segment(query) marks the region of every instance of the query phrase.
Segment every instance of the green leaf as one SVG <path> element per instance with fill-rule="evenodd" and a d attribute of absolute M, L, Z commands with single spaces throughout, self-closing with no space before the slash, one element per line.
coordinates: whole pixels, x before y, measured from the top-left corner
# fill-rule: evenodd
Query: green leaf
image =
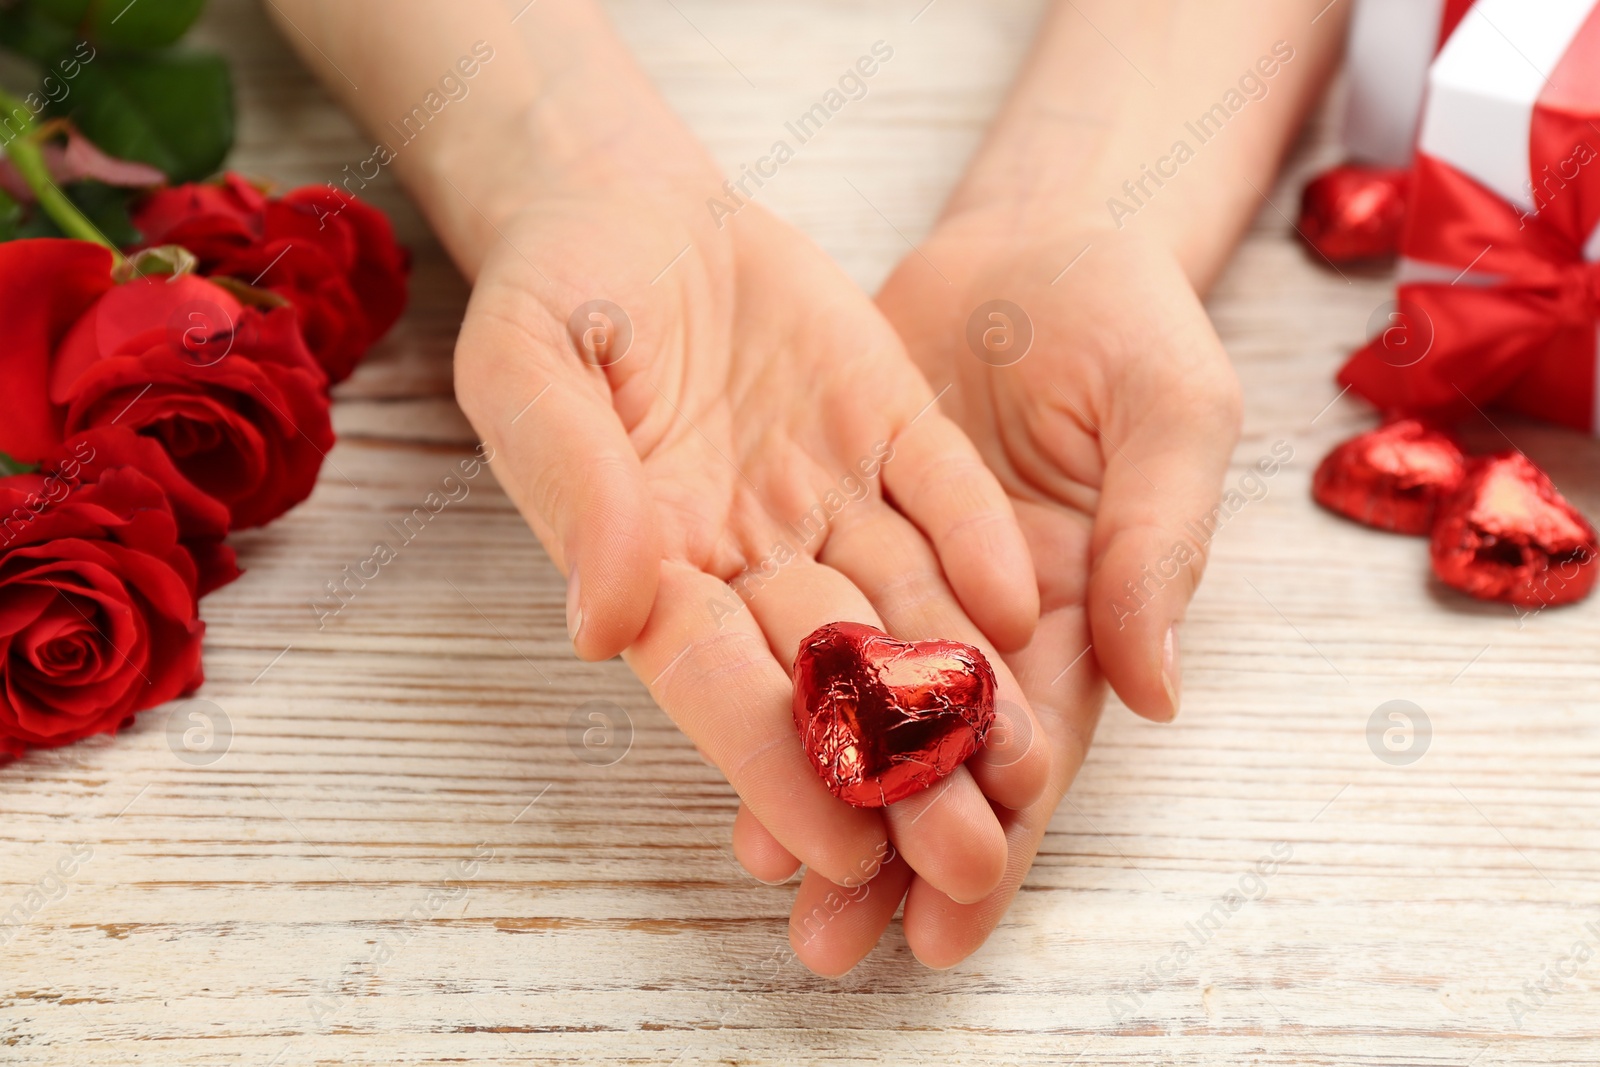
<path fill-rule="evenodd" d="M 32 0 L 31 7 L 57 25 L 85 35 L 96 45 L 103 45 L 115 50 L 150 50 L 165 47 L 177 41 L 195 22 L 203 10 L 205 0 Z"/>
<path fill-rule="evenodd" d="M 63 191 L 104 236 L 121 249 L 141 243 L 142 235 L 132 223 L 129 207 L 133 195 L 130 191 L 111 187 L 96 181 L 87 180 L 64 185 Z M 44 212 L 33 209 L 12 234 L 16 238 L 57 237 L 67 236 Z"/>
<path fill-rule="evenodd" d="M 218 170 L 232 145 L 234 128 L 231 78 L 226 65 L 217 55 L 171 52 L 140 56 L 103 56 L 82 67 L 71 94 L 52 112 L 70 117 L 82 133 L 112 157 L 146 162 L 162 170 L 174 182 L 196 181 Z"/>
<path fill-rule="evenodd" d="M 59 56 L 66 54 L 77 39 L 77 33 L 53 19 L 43 17 L 29 5 L 0 5 L 0 47 L 19 54 L 40 65 L 47 65 Z"/>
<path fill-rule="evenodd" d="M 13 458 L 4 452 L 0 452 L 0 476 L 8 476 L 18 474 L 31 473 L 39 469 L 37 464 L 24 463 Z"/>
<path fill-rule="evenodd" d="M 75 28 L 84 20 L 93 0 L 32 0 L 30 7 L 59 24 L 69 28 Z"/>
<path fill-rule="evenodd" d="M 113 187 L 91 179 L 68 185 L 65 191 L 97 228 L 118 248 L 126 248 L 142 242 L 143 237 L 131 220 L 130 203 L 139 192 Z"/>
<path fill-rule="evenodd" d="M 94 0 L 85 27 L 91 41 L 115 50 L 147 50 L 163 48 L 176 42 L 195 22 L 203 10 L 204 0 Z M 75 0 L 57 0 L 68 6 Z"/>

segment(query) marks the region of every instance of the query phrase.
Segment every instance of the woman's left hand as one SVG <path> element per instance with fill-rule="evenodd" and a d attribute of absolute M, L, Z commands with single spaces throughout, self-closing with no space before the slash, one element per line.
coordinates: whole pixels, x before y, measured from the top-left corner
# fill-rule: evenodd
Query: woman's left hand
<path fill-rule="evenodd" d="M 1004 657 L 1034 710 L 1050 754 L 1051 781 L 1043 796 L 1022 810 L 998 812 L 1010 853 L 1003 883 L 980 902 L 957 904 L 896 860 L 850 896 L 808 871 L 791 915 L 791 942 L 801 962 L 822 974 L 842 974 L 869 953 L 904 898 L 905 936 L 919 959 L 932 967 L 950 967 L 980 947 L 1002 918 L 1031 866 L 1050 819 L 1085 757 L 1099 714 L 1107 678 L 1129 707 L 1156 721 L 1170 721 L 1178 709 L 1180 678 L 1176 631 L 1203 570 L 1207 547 L 1188 532 L 1209 520 L 1239 431 L 1240 401 L 1236 378 L 1199 300 L 1173 256 L 1159 246 L 1109 230 L 1046 235 L 1013 233 L 998 219 L 974 215 L 949 219 L 891 275 L 877 301 L 937 391 L 942 408 L 967 432 L 1010 496 L 1033 554 L 1043 615 L 1030 645 Z M 769 878 L 795 870 L 748 812 L 741 811 L 734 837 L 740 859 Z"/>

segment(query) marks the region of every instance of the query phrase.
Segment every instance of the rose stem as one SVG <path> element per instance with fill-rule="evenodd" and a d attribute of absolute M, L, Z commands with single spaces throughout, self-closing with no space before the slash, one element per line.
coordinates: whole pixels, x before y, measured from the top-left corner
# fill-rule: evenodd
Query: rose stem
<path fill-rule="evenodd" d="M 0 90 L 0 108 L 20 129 L 18 135 L 6 145 L 6 154 L 47 215 L 70 237 L 99 244 L 111 250 L 115 262 L 120 265 L 124 259 L 120 251 L 62 191 L 51 178 L 40 146 L 34 138 L 29 110 L 14 98 Z"/>

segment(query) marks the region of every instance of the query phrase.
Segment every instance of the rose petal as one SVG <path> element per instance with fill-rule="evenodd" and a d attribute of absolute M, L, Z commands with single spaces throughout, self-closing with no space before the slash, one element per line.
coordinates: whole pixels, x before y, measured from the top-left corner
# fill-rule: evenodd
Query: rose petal
<path fill-rule="evenodd" d="M 152 348 L 178 344 L 195 329 L 211 332 L 232 330 L 241 320 L 242 305 L 223 288 L 190 274 L 174 277 L 136 279 L 111 290 L 74 324 L 60 345 L 50 377 L 49 395 L 53 404 L 69 404 L 78 381 L 98 363 L 119 356 L 139 355 Z"/>
<path fill-rule="evenodd" d="M 0 243 L 0 321 L 5 335 L 0 347 L 0 378 L 6 389 L 5 415 L 0 420 L 0 450 L 22 461 L 35 462 L 47 455 L 61 440 L 60 414 L 49 401 L 50 354 L 95 301 L 111 287 L 111 251 L 89 242 L 53 239 L 31 239 Z"/>
<path fill-rule="evenodd" d="M 55 595 L 50 589 L 25 586 L 15 589 L 8 589 L 4 597 L 0 599 L 0 636 L 8 637 L 20 632 L 33 623 Z"/>

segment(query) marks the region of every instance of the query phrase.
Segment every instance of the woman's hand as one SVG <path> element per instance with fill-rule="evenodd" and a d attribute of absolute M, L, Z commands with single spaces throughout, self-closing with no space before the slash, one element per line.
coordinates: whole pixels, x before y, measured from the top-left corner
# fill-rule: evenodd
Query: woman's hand
<path fill-rule="evenodd" d="M 870 949 L 905 895 L 907 937 L 928 963 L 951 964 L 981 943 L 1007 906 L 1093 729 L 1101 667 L 1130 706 L 1159 719 L 1175 712 L 1181 680 L 1172 628 L 1199 577 L 1204 547 L 1157 587 L 1143 569 L 1168 568 L 1183 523 L 1206 517 L 1238 425 L 1233 378 L 1193 292 L 1217 274 L 1338 52 L 1343 12 L 1318 0 L 1224 0 L 1192 9 L 1158 0 L 1082 0 L 1052 4 L 1033 55 L 925 254 L 902 265 L 874 309 L 807 240 L 750 204 L 717 226 L 705 204 L 722 183 L 614 36 L 594 0 L 526 5 L 513 15 L 495 0 L 456 3 L 276 0 L 271 9 L 325 83 L 375 132 L 412 107 L 469 44 L 489 47 L 468 104 L 399 154 L 393 164 L 476 289 L 457 350 L 458 396 L 479 430 L 498 450 L 500 479 L 569 578 L 569 624 L 581 656 L 625 655 L 663 706 L 726 773 L 746 804 L 734 826 L 735 850 L 752 873 L 774 880 L 810 864 L 796 909 L 796 950 L 817 971 L 844 971 Z M 790 717 L 788 667 L 798 638 L 826 620 L 880 622 L 899 637 L 943 636 L 1009 649 L 1027 641 L 1041 599 L 1046 612 L 1030 645 L 994 661 L 1009 712 L 985 751 L 940 786 L 878 814 L 851 809 L 827 795 L 804 758 Z M 1028 356 L 1010 368 L 983 365 L 964 342 L 972 310 L 995 298 L 1023 307 L 1036 335 Z M 1158 189 L 1141 169 L 1236 82 L 1253 95 L 1248 111 Z M 1104 230 L 1106 196 L 1137 181 L 1139 242 Z M 573 313 L 595 299 L 622 307 L 633 335 L 625 350 L 614 322 Z M 835 910 L 835 884 L 877 875 Z"/>
<path fill-rule="evenodd" d="M 1043 616 L 1031 644 L 1004 657 L 1035 712 L 1050 759 L 1050 783 L 1040 799 L 1018 811 L 996 811 L 1007 838 L 1008 858 L 1002 883 L 980 901 L 956 901 L 915 872 L 894 863 L 833 917 L 827 894 L 838 893 L 816 871 L 806 874 L 791 920 L 791 943 L 803 963 L 824 974 L 843 973 L 869 952 L 905 895 L 904 932 L 917 957 L 935 968 L 953 965 L 978 948 L 1001 919 L 1030 866 L 1053 812 L 1081 764 L 1099 715 L 1105 674 L 1130 707 L 1159 722 L 1176 715 L 1181 684 L 1176 629 L 1203 570 L 1208 540 L 1192 533 L 1209 521 L 1239 428 L 1240 395 L 1228 360 L 1183 272 L 1162 248 L 1109 232 L 1071 232 L 1059 237 L 1015 232 L 999 219 L 973 215 L 947 218 L 917 254 L 906 258 L 881 290 L 879 303 L 936 389 L 950 386 L 941 402 L 972 439 L 1012 501 L 1034 558 Z M 735 840 L 742 859 L 771 877 L 794 872 L 748 812 L 742 814 Z M 975 311 L 995 300 L 1007 300 L 1017 311 L 978 314 L 977 329 L 968 328 Z"/>
<path fill-rule="evenodd" d="M 995 651 L 1027 643 L 1039 610 L 1033 568 L 1010 501 L 967 437 L 950 421 L 883 315 L 808 239 L 752 204 L 718 226 L 703 202 L 720 185 L 709 176 L 675 190 L 586 181 L 580 189 L 539 192 L 505 220 L 477 278 L 456 351 L 457 398 L 495 451 L 498 477 L 568 578 L 568 626 L 579 655 L 595 660 L 620 653 L 787 852 L 838 884 L 863 882 L 877 872 L 886 832 L 899 856 L 954 899 L 975 900 L 991 893 L 1003 875 L 1006 847 L 995 809 L 1023 807 L 1039 796 L 1049 771 L 1043 748 L 992 749 L 935 790 L 877 812 L 853 809 L 828 794 L 803 753 L 791 712 L 793 656 L 801 639 L 824 622 L 851 620 L 877 625 L 902 638 L 954 637 Z M 1018 737 L 1034 733 L 1019 684 L 1001 668 L 1000 695 L 1014 705 Z"/>
<path fill-rule="evenodd" d="M 955 420 L 968 433 L 1011 497 L 1034 556 L 1043 614 L 1032 644 L 1005 658 L 1031 700 L 1052 757 L 1049 788 L 1032 805 L 1000 814 L 1010 848 L 1004 880 L 980 902 L 958 903 L 901 863 L 890 862 L 865 892 L 843 897 L 815 871 L 806 874 L 791 920 L 791 942 L 800 959 L 819 973 L 842 974 L 869 952 L 904 898 L 906 936 L 918 957 L 933 966 L 951 966 L 979 947 L 1003 915 L 1029 867 L 1049 819 L 1081 763 L 1098 714 L 1101 670 L 1131 708 L 1160 721 L 1176 715 L 1182 687 L 1177 626 L 1204 568 L 1213 504 L 1238 432 L 1240 404 L 1234 376 L 1197 296 L 1223 268 L 1301 118 L 1317 95 L 1338 55 L 1343 15 L 1320 0 L 1221 0 L 1202 6 L 1173 5 L 1163 0 L 1061 0 L 1050 5 L 1036 35 L 1034 50 L 930 239 L 893 274 L 878 300 Z M 1252 95 L 1251 111 L 1220 137 L 1189 146 L 1181 171 L 1161 170 L 1190 119 L 1234 86 Z M 748 812 L 740 812 L 735 848 L 746 865 L 778 878 L 797 865 Z M 1034 334 L 1026 356 L 1007 367 L 1021 331 Z"/>
<path fill-rule="evenodd" d="M 457 399 L 496 454 L 497 476 L 568 578 L 568 627 L 579 655 L 596 660 L 622 652 L 657 699 L 792 853 L 839 883 L 862 882 L 878 871 L 887 844 L 945 893 L 970 901 L 991 892 L 1002 876 L 1006 847 L 994 810 L 1031 804 L 1049 775 L 1042 748 L 997 746 L 935 790 L 878 812 L 853 809 L 828 794 L 803 753 L 791 711 L 790 665 L 800 639 L 821 624 L 842 619 L 878 624 L 904 639 L 938 635 L 1006 649 L 1027 643 L 1039 611 L 1031 563 L 1010 502 L 963 433 L 949 420 L 882 314 L 806 238 L 724 187 L 722 176 L 629 56 L 594 0 L 564 0 L 510 8 L 496 0 L 317 3 L 275 0 L 287 37 L 378 137 L 447 71 L 471 91 L 393 156 L 393 164 L 474 288 L 456 350 Z M 1035 733 L 1016 680 L 998 671 L 1017 738 Z"/>
<path fill-rule="evenodd" d="M 879 303 L 936 389 L 952 384 L 945 403 L 1002 483 L 1027 532 L 1042 585 L 1087 611 L 1096 662 L 1127 706 L 1156 721 L 1169 721 L 1178 711 L 1181 676 L 1177 628 L 1203 572 L 1218 494 L 1239 432 L 1241 405 L 1236 376 L 1199 300 L 1174 257 L 1159 245 L 1111 230 L 1040 234 L 1013 231 L 1000 219 L 975 214 L 945 219 L 919 256 L 906 259 L 880 292 Z"/>

